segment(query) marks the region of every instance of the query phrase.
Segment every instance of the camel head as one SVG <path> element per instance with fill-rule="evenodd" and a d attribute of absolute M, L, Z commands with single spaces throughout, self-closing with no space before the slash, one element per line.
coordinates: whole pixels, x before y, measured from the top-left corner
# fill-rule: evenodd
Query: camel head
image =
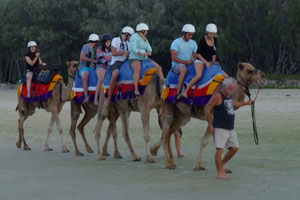
<path fill-rule="evenodd" d="M 265 73 L 260 70 L 257 70 L 254 66 L 249 63 L 244 63 L 238 63 L 237 80 L 238 81 L 242 84 L 246 86 L 251 86 L 249 85 L 255 84 L 264 85 L 266 82 L 266 77 Z"/>
<path fill-rule="evenodd" d="M 68 70 L 68 74 L 71 75 L 75 77 L 76 75 L 76 73 L 78 69 L 79 65 L 78 66 L 78 61 L 69 61 L 71 62 L 67 61 Z"/>

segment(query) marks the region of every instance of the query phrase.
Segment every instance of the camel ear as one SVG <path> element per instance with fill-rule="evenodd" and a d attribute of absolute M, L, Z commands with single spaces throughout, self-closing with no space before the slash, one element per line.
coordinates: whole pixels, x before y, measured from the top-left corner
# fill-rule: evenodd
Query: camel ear
<path fill-rule="evenodd" d="M 245 67 L 243 63 L 238 63 L 238 68 L 241 70 L 243 70 Z"/>
<path fill-rule="evenodd" d="M 69 61 L 66 62 L 66 63 L 69 68 Z"/>

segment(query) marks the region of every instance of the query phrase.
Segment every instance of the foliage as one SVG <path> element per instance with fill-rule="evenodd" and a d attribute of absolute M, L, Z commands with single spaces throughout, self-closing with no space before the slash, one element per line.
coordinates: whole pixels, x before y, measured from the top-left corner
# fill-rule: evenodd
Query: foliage
<path fill-rule="evenodd" d="M 0 82 L 13 82 L 25 74 L 24 55 L 27 50 L 26 45 L 28 41 L 33 40 L 38 43 L 43 61 L 48 63 L 49 68 L 58 66 L 62 73 L 66 74 L 66 67 L 64 63 L 68 60 L 78 60 L 81 47 L 86 42 L 89 35 L 94 32 L 100 35 L 107 33 L 118 36 L 122 27 L 128 25 L 134 28 L 140 21 L 148 24 L 150 28 L 148 38 L 153 50 L 153 59 L 162 65 L 166 74 L 171 64 L 169 47 L 171 42 L 181 35 L 181 29 L 184 24 L 191 23 L 195 25 L 196 31 L 194 38 L 197 42 L 205 33 L 205 26 L 209 23 L 215 23 L 218 27 L 218 54 L 226 71 L 231 75 L 235 75 L 237 63 L 241 61 L 251 62 L 255 66 L 268 73 L 281 75 L 300 73 L 300 0 L 242 0 L 238 1 L 230 0 L 192 0 L 186 1 L 178 0 L 61 0 L 0 0 Z"/>

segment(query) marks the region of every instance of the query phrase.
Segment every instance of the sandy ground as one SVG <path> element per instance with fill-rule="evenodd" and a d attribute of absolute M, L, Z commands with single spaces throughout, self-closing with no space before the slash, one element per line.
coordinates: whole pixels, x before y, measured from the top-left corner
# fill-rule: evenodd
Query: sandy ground
<path fill-rule="evenodd" d="M 205 171 L 197 172 L 193 170 L 199 149 L 200 141 L 207 123 L 192 119 L 183 129 L 182 150 L 185 155 L 185 159 L 176 159 L 177 170 L 168 170 L 164 168 L 163 152 L 160 150 L 155 164 L 148 164 L 144 162 L 145 152 L 143 134 L 139 114 L 133 113 L 130 119 L 131 124 L 130 131 L 133 146 L 138 155 L 142 158 L 142 162 L 132 162 L 130 155 L 122 136 L 119 122 L 118 124 L 119 140 L 119 149 L 124 158 L 120 160 L 108 157 L 106 161 L 96 161 L 96 154 L 86 154 L 82 157 L 76 157 L 71 139 L 68 133 L 70 125 L 70 104 L 66 104 L 61 114 L 61 118 L 64 130 L 64 136 L 71 153 L 61 153 L 60 137 L 55 127 L 50 139 L 50 146 L 54 148 L 54 152 L 43 152 L 43 143 L 47 133 L 47 128 L 50 115 L 43 110 L 39 110 L 25 122 L 25 136 L 32 151 L 25 151 L 16 148 L 15 143 L 18 137 L 17 123 L 18 113 L 14 111 L 17 102 L 16 90 L 0 90 L 0 111 L 1 115 L 0 128 L 0 200 L 13 200 L 17 199 L 28 200 L 54 199 L 91 200 L 98 199 L 119 200 L 182 199 L 252 199 L 258 200 L 273 199 L 298 199 L 300 184 L 300 135 L 300 90 L 282 90 L 266 89 L 261 91 L 256 104 L 256 114 L 260 143 L 257 147 L 253 141 L 250 107 L 241 108 L 236 114 L 236 127 L 240 144 L 240 150 L 229 164 L 234 173 L 229 176 L 233 179 L 225 181 L 215 179 L 216 173 L 214 162 L 214 155 L 215 151 L 212 140 L 205 151 L 204 160 Z M 151 137 L 153 143 L 159 139 L 161 133 L 157 124 L 155 111 L 151 117 Z M 92 131 L 95 125 L 95 118 L 86 127 L 87 139 L 95 150 L 95 143 Z M 77 138 L 80 150 L 84 153 L 84 147 L 80 134 Z M 113 153 L 112 141 L 110 141 L 109 152 Z M 102 133 L 104 133 L 108 124 L 106 122 Z M 104 134 L 102 134 L 102 144 L 104 139 Z"/>

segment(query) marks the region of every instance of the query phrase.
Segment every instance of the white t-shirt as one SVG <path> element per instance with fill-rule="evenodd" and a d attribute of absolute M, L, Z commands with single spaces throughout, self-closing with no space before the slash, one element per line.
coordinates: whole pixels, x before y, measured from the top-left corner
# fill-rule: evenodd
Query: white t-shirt
<path fill-rule="evenodd" d="M 112 47 L 115 47 L 117 50 L 117 52 L 128 51 L 130 51 L 130 45 L 129 41 L 125 41 L 121 42 L 121 38 L 119 37 L 115 37 L 114 39 L 113 37 L 112 43 Z M 126 56 L 122 55 L 123 56 L 112 56 L 111 65 L 115 63 L 117 61 L 122 61 L 122 62 L 126 60 Z"/>

